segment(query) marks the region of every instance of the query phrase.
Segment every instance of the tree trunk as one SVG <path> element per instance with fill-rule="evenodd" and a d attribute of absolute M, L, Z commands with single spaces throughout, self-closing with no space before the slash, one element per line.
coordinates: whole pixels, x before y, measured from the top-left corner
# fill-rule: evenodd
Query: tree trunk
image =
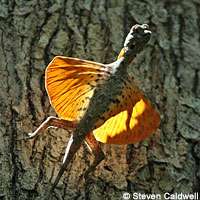
<path fill-rule="evenodd" d="M 193 193 L 200 190 L 200 169 L 199 165 L 200 153 L 200 86 L 199 82 L 200 72 L 200 2 L 196 0 L 137 1 L 125 0 L 92 0 L 79 1 L 67 0 L 45 1 L 1 0 L 0 5 L 0 117 L 1 122 L 0 131 L 0 199 L 13 199 L 17 200 L 36 199 L 43 199 L 55 179 L 60 167 L 70 134 L 66 130 L 56 129 L 45 130 L 41 135 L 34 140 L 24 140 L 28 132 L 32 132 L 49 116 L 57 116 L 49 102 L 44 83 L 45 68 L 55 55 L 60 55 L 79 58 L 104 63 L 109 63 L 115 61 L 121 49 L 126 36 L 132 26 L 137 23 L 141 24 L 148 23 L 152 32 L 152 37 L 146 48 L 134 61 L 130 67 L 131 72 L 146 95 L 158 109 L 162 118 L 162 122 L 157 132 L 150 137 L 138 144 L 124 145 L 112 145 L 100 144 L 106 156 L 106 158 L 86 182 L 82 175 L 94 158 L 85 145 L 83 144 L 61 179 L 55 191 L 53 199 L 108 199 L 115 200 L 122 199 L 124 192 L 145 194 L 186 193 Z"/>

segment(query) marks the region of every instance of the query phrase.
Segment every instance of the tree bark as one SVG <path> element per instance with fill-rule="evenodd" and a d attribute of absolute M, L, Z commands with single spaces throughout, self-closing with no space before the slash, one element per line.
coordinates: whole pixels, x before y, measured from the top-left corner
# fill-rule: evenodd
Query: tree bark
<path fill-rule="evenodd" d="M 94 158 L 83 144 L 61 179 L 55 192 L 53 199 L 122 199 L 124 192 L 148 194 L 181 193 L 193 193 L 200 190 L 200 102 L 200 86 L 199 82 L 200 72 L 200 4 L 198 0 L 135 1 L 127 0 L 92 0 L 79 1 L 67 0 L 45 1 L 2 0 L 0 4 L 0 118 L 1 122 L 0 131 L 0 199 L 13 199 L 17 200 L 36 199 L 43 199 L 55 179 L 60 167 L 70 134 L 67 130 L 55 129 L 46 130 L 34 140 L 24 140 L 28 132 L 32 132 L 49 116 L 57 116 L 49 102 L 44 83 L 45 68 L 55 55 L 60 55 L 79 58 L 104 63 L 109 63 L 115 61 L 122 47 L 125 38 L 131 27 L 137 23 L 141 24 L 148 23 L 152 32 L 152 37 L 145 50 L 137 56 L 131 65 L 130 70 L 139 86 L 158 109 L 162 117 L 162 122 L 157 132 L 150 137 L 138 144 L 124 145 L 112 145 L 100 144 L 106 156 L 106 158 L 86 182 L 82 175 Z"/>

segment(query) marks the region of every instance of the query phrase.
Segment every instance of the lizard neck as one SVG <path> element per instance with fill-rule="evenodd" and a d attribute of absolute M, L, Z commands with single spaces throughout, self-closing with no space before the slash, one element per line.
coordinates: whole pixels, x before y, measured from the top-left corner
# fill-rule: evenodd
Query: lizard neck
<path fill-rule="evenodd" d="M 125 59 L 123 61 L 126 67 L 128 67 L 128 66 L 133 60 L 135 56 L 136 55 L 131 54 L 133 53 L 129 51 L 128 47 L 126 47 L 122 48 L 122 49 L 117 59 L 117 60 L 123 57 Z"/>

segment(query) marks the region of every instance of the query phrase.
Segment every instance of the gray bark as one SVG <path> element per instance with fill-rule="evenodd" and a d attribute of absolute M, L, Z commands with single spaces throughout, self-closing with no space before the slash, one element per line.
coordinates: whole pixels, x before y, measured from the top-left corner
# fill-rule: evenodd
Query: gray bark
<path fill-rule="evenodd" d="M 0 126 L 0 199 L 14 199 L 18 200 L 31 199 L 42 199 L 49 189 L 58 172 L 70 134 L 64 130 L 56 129 L 50 129 L 34 140 L 21 140 L 27 138 L 27 132 L 32 132 L 49 116 L 57 116 L 50 104 L 44 86 L 44 76 L 45 68 L 55 55 L 61 55 L 80 58 L 105 63 L 113 62 L 116 58 L 122 47 L 124 39 L 132 26 L 136 23 L 148 23 L 152 32 L 151 40 L 146 48 L 135 60 L 130 67 L 140 87 L 157 107 L 162 117 L 162 122 L 157 132 L 139 144 L 125 145 L 112 145 L 100 144 L 107 158 L 98 166 L 96 171 L 90 175 L 88 182 L 81 176 L 93 160 L 92 156 L 83 144 L 64 174 L 55 192 L 54 199 L 116 199 L 121 199 L 124 192 L 153 193 L 163 194 L 167 192 L 173 193 L 177 192 L 192 193 L 200 190 L 200 162 L 200 86 L 199 82 L 200 72 L 200 4 L 199 0 L 136 1 L 126 0 L 93 0 L 78 1 L 68 0 L 45 1 L 1 0 L 0 5 Z"/>

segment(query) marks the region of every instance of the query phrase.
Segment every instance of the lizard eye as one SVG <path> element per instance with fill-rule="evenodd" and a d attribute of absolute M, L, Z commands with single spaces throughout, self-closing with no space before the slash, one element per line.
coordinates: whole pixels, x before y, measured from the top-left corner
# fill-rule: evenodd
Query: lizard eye
<path fill-rule="evenodd" d="M 134 49 L 135 47 L 134 43 L 133 45 L 132 43 L 130 46 L 130 49 Z"/>

